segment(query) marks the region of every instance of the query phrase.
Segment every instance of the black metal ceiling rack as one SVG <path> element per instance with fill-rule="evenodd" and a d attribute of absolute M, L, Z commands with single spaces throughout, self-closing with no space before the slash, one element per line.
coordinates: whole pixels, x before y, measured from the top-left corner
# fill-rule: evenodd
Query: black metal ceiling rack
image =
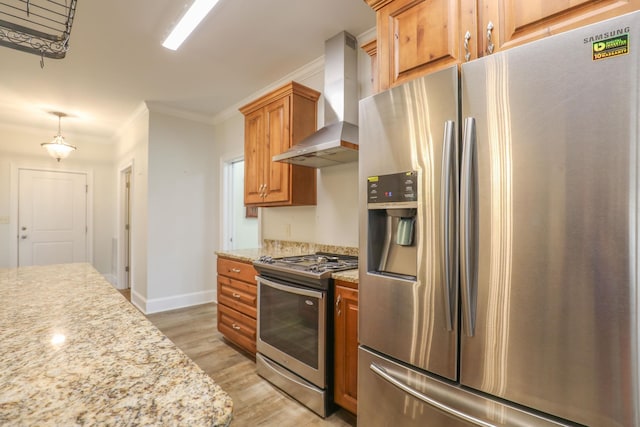
<path fill-rule="evenodd" d="M 41 56 L 41 67 L 44 57 L 58 59 L 64 58 L 69 48 L 69 39 L 76 8 L 77 0 L 0 0 L 0 45 Z"/>

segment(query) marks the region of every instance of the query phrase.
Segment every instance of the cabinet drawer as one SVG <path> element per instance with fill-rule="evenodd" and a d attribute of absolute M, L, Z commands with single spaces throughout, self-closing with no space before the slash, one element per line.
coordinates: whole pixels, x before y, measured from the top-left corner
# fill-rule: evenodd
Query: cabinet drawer
<path fill-rule="evenodd" d="M 255 283 L 255 276 L 258 274 L 251 264 L 219 257 L 218 259 L 217 268 L 218 274 L 251 283 Z"/>
<path fill-rule="evenodd" d="M 218 304 L 218 313 L 217 318 L 218 326 L 218 330 L 231 341 L 253 354 L 256 354 L 256 320 L 248 316 L 242 314 L 222 304 Z"/>
<path fill-rule="evenodd" d="M 243 282 L 219 275 L 218 278 L 218 302 L 234 309 L 253 318 L 256 318 L 257 296 L 257 285 Z"/>

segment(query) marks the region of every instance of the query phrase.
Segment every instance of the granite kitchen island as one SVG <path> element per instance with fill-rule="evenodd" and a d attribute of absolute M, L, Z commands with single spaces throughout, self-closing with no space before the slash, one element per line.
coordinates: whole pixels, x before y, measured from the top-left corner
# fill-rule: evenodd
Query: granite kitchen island
<path fill-rule="evenodd" d="M 232 400 L 219 386 L 125 299 L 90 264 L 67 264 L 63 265 L 0 269 L 0 425 L 146 425 L 225 426 L 231 422 Z"/>

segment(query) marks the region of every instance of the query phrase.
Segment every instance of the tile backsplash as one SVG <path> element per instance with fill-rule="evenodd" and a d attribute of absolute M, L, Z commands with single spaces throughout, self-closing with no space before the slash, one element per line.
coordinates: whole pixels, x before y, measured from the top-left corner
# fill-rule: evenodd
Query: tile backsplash
<path fill-rule="evenodd" d="M 291 255 L 296 255 L 302 253 L 308 253 L 323 252 L 347 255 L 358 256 L 358 248 L 354 247 L 338 246 L 312 243 L 308 242 L 298 242 L 278 240 L 263 239 L 262 249 L 269 252 L 280 253 L 284 256 Z"/>

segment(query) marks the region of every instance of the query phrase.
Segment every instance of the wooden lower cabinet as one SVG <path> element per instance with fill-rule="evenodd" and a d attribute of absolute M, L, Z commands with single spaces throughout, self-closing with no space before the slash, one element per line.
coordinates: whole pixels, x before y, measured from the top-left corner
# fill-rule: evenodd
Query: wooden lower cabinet
<path fill-rule="evenodd" d="M 334 402 L 352 413 L 357 414 L 357 382 L 358 360 L 358 295 L 357 284 L 336 280 L 334 298 Z"/>
<path fill-rule="evenodd" d="M 257 273 L 251 263 L 219 257 L 217 265 L 218 277 L 217 284 L 218 306 L 217 325 L 219 332 L 225 336 L 228 340 L 255 356 L 256 350 L 256 337 L 257 323 L 256 319 L 257 307 L 257 287 L 255 279 Z"/>
<path fill-rule="evenodd" d="M 224 305 L 218 304 L 218 330 L 228 339 L 252 354 L 255 355 L 256 351 L 256 319 L 242 314 Z"/>

